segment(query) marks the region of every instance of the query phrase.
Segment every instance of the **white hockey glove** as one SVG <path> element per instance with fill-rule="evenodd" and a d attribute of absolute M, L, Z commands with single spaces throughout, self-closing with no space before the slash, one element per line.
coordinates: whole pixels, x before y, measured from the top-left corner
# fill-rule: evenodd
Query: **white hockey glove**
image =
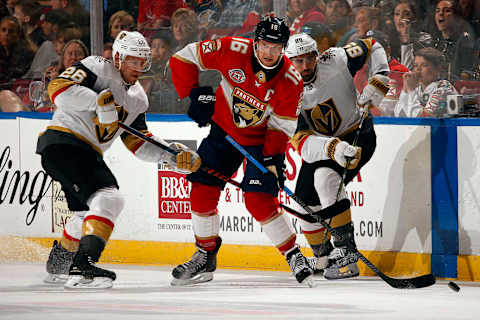
<path fill-rule="evenodd" d="M 100 124 L 108 125 L 118 123 L 118 115 L 113 95 L 110 89 L 103 89 L 97 96 L 97 102 L 96 111 L 98 118 Z"/>
<path fill-rule="evenodd" d="M 356 147 L 352 146 L 348 143 L 337 138 L 330 138 L 325 145 L 325 152 L 329 158 L 337 162 L 341 167 L 346 167 L 348 158 L 350 162 L 347 169 L 352 169 L 356 168 L 359 162 L 361 155 L 361 147 Z"/>
<path fill-rule="evenodd" d="M 378 74 L 369 78 L 367 86 L 363 90 L 360 96 L 357 100 L 358 106 L 363 106 L 367 104 L 372 105 L 378 107 L 387 93 L 389 89 L 389 82 L 390 80 L 388 76 Z"/>
<path fill-rule="evenodd" d="M 181 143 L 174 142 L 169 144 L 170 148 L 176 151 L 180 151 L 175 155 L 171 154 L 166 160 L 167 163 L 170 168 L 180 173 L 187 174 L 197 171 L 200 167 L 202 162 L 200 157 L 197 153 Z"/>

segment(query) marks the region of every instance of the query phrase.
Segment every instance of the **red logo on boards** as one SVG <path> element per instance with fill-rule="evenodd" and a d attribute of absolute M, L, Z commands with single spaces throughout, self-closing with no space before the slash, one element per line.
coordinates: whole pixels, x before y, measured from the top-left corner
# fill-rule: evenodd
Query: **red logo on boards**
<path fill-rule="evenodd" d="M 184 174 L 180 174 L 176 172 L 168 170 L 158 170 L 159 194 L 158 192 L 159 200 L 159 218 L 178 219 L 191 219 L 190 193 L 191 189 L 191 184 L 186 178 Z"/>

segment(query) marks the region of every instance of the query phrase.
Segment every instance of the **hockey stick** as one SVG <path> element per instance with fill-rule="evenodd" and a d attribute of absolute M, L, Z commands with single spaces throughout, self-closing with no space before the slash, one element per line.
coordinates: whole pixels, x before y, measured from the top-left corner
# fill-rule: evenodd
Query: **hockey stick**
<path fill-rule="evenodd" d="M 147 136 L 141 132 L 119 121 L 118 126 L 131 134 L 164 150 L 175 155 L 179 152 Z M 209 168 L 203 165 L 199 168 L 209 174 L 214 176 L 239 188 L 241 188 L 240 183 L 222 174 L 215 170 Z"/>
<path fill-rule="evenodd" d="M 370 104 L 370 100 L 361 108 L 362 112 L 361 117 L 357 131 L 354 139 L 351 146 L 356 147 L 358 142 L 358 141 L 363 124 L 364 120 L 367 118 L 368 114 L 368 105 Z M 339 187 L 337 191 L 336 199 L 338 200 L 340 193 L 343 188 L 350 163 L 353 159 L 349 157 L 348 159 L 347 157 L 346 163 L 341 179 Z"/>
<path fill-rule="evenodd" d="M 383 280 L 393 288 L 404 289 L 411 289 L 427 287 L 435 284 L 436 280 L 432 273 L 412 278 L 398 279 L 393 278 L 386 275 L 382 272 L 361 253 L 357 250 L 358 257 L 374 272 Z M 283 187 L 283 190 L 306 210 L 310 214 L 320 223 L 321 223 L 324 228 L 334 236 L 336 235 L 336 231 L 329 226 L 324 220 L 315 215 L 312 209 L 306 205 L 304 201 L 295 194 L 287 187 Z M 240 145 L 231 137 L 227 134 L 226 139 L 264 174 L 271 172 L 254 158 Z"/>

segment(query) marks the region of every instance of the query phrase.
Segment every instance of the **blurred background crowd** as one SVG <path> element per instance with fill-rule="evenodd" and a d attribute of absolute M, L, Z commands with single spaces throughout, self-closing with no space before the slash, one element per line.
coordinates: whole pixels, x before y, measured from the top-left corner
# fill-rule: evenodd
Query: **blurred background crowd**
<path fill-rule="evenodd" d="M 142 33 L 150 43 L 153 62 L 151 70 L 142 76 L 140 81 L 149 96 L 151 113 L 184 114 L 188 108 L 189 98 L 180 100 L 172 84 L 168 62 L 171 55 L 191 42 L 228 36 L 253 37 L 255 27 L 261 16 L 284 8 L 282 16 L 286 16 L 291 33 L 307 32 L 316 40 L 321 52 L 332 46 L 343 46 L 358 38 L 372 37 L 383 45 L 389 57 L 391 88 L 381 105 L 371 111 L 376 116 L 403 117 L 446 117 L 451 116 L 480 117 L 480 0 L 226 0 L 103 0 L 103 57 L 112 60 L 112 42 L 121 30 L 136 30 Z M 25 111 L 48 112 L 54 110 L 45 89 L 49 80 L 91 53 L 90 24 L 91 17 L 89 0 L 0 0 L 0 111 L 8 112 Z M 214 71 L 207 71 L 200 74 L 200 85 L 218 86 L 222 76 Z M 360 93 L 367 81 L 369 71 L 367 66 L 353 79 Z"/>

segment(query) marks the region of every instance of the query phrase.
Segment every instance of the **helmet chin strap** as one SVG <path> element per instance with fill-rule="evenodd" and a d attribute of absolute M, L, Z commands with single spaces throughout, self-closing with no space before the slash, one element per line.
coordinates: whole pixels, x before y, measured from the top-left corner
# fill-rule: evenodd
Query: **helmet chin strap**
<path fill-rule="evenodd" d="M 262 68 L 269 70 L 276 68 L 280 63 L 282 59 L 280 55 L 279 57 L 276 64 L 270 67 L 264 65 L 261 61 L 257 54 L 257 48 L 258 44 L 259 43 L 255 42 L 254 47 L 254 53 L 255 57 Z M 284 49 L 282 49 L 282 54 L 283 56 Z"/>
<path fill-rule="evenodd" d="M 125 80 L 123 75 L 121 71 L 122 62 L 122 58 L 121 60 L 120 55 L 118 55 L 118 68 L 117 68 L 114 60 L 114 67 L 119 71 L 123 84 L 127 87 L 132 86 L 134 83 L 133 84 L 129 83 Z M 112 58 L 115 60 L 115 57 Z"/>

